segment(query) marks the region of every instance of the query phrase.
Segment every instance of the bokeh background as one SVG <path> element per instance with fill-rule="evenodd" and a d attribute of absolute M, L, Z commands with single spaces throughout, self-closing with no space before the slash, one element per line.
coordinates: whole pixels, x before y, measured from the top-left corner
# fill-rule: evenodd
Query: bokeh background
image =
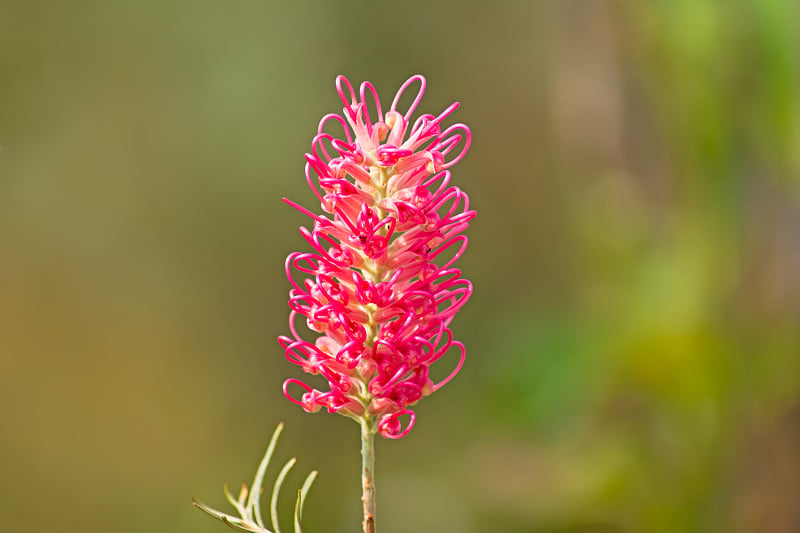
<path fill-rule="evenodd" d="M 191 508 L 190 494 L 222 509 L 222 484 L 248 482 L 277 421 L 288 422 L 276 458 L 300 458 L 287 484 L 296 487 L 311 468 L 321 470 L 306 507 L 307 532 L 357 532 L 360 528 L 358 427 L 340 416 L 306 414 L 281 397 L 281 382 L 298 371 L 285 361 L 275 337 L 288 331 L 284 256 L 305 245 L 296 230 L 305 218 L 280 202 L 283 195 L 314 207 L 303 177 L 304 156 L 321 115 L 341 108 L 332 83 L 338 73 L 375 82 L 386 103 L 409 74 L 425 73 L 430 84 L 421 110 L 436 113 L 454 99 L 463 102 L 455 118 L 473 128 L 473 148 L 453 174 L 480 214 L 470 230 L 471 248 L 459 265 L 476 286 L 474 298 L 454 322 L 454 332 L 468 346 L 468 359 L 458 379 L 419 405 L 417 426 L 406 439 L 378 442 L 378 523 L 381 533 L 426 532 L 795 533 L 800 530 L 800 31 L 800 3 L 786 1 L 710 2 L 699 1 L 423 2 L 116 1 L 42 2 L 0 1 L 0 530 L 6 532 L 222 532 L 225 527 Z M 289 517 L 292 490 L 286 491 L 283 513 Z"/>

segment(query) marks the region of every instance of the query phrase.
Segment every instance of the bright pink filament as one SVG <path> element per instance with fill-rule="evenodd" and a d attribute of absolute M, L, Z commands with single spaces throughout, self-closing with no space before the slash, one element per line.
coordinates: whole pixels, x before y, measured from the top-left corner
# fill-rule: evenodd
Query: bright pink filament
<path fill-rule="evenodd" d="M 336 88 L 344 107 L 341 115 L 330 114 L 323 117 L 306 158 L 306 178 L 327 216 L 317 214 L 287 199 L 286 203 L 312 218 L 313 225 L 300 231 L 314 251 L 290 253 L 285 264 L 291 287 L 289 300 L 291 337 L 280 337 L 287 359 L 310 374 L 319 374 L 327 381 L 330 391 L 320 391 L 295 378 L 284 383 L 284 395 L 310 413 L 322 408 L 355 418 L 367 416 L 376 418 L 378 430 L 385 438 L 401 438 L 410 431 L 417 415 L 409 408 L 451 380 L 460 370 L 466 353 L 463 344 L 454 340 L 448 324 L 472 294 L 472 285 L 453 265 L 466 249 L 468 239 L 462 233 L 475 216 L 466 193 L 450 184 L 450 167 L 462 159 L 470 145 L 471 133 L 463 123 L 443 128 L 440 123 L 457 109 L 458 103 L 452 104 L 437 116 L 424 114 L 411 121 L 427 86 L 424 77 L 417 75 L 404 82 L 385 114 L 373 84 L 361 83 L 358 93 L 344 75 L 336 78 Z M 437 384 L 430 379 L 430 366 L 448 354 L 457 354 L 458 359 L 450 363 L 451 373 Z M 314 343 L 300 338 L 295 325 L 295 317 L 305 317 L 308 329 L 319 334 Z M 404 92 L 417 90 L 405 113 L 397 109 Z M 331 121 L 344 130 L 338 134 L 322 132 Z M 297 400 L 288 389 L 292 388 L 303 395 Z M 407 424 L 400 421 L 407 414 Z"/>

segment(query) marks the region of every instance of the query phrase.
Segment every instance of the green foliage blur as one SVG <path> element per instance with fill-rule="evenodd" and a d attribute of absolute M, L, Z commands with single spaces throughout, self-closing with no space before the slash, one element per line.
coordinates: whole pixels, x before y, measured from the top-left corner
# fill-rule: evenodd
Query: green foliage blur
<path fill-rule="evenodd" d="M 306 505 L 306 532 L 357 532 L 360 519 L 359 430 L 351 421 L 327 414 L 308 415 L 282 398 L 281 383 L 299 372 L 286 361 L 275 338 L 289 328 L 284 257 L 305 245 L 296 228 L 307 221 L 280 198 L 317 206 L 303 176 L 304 155 L 322 115 L 341 109 L 332 83 L 337 74 L 374 82 L 386 103 L 409 74 L 423 73 L 430 83 L 421 111 L 438 112 L 454 99 L 463 102 L 455 117 L 473 128 L 472 152 L 454 170 L 454 183 L 467 191 L 478 214 L 470 231 L 471 247 L 459 265 L 477 289 L 452 326 L 469 351 L 463 371 L 451 384 L 419 404 L 417 425 L 406 439 L 377 443 L 378 527 L 381 533 L 426 532 L 583 533 L 800 532 L 800 62 L 800 3 L 774 0 L 733 2 L 675 1 L 452 2 L 100 1 L 61 2 L 0 0 L 0 530 L 4 532 L 222 532 L 226 528 L 191 508 L 190 495 L 223 510 L 222 484 L 248 482 L 277 421 L 287 421 L 275 464 L 297 455 L 299 464 L 285 483 L 295 488 L 312 468 L 321 472 Z M 281 501 L 287 527 L 295 493 L 289 490 Z"/>

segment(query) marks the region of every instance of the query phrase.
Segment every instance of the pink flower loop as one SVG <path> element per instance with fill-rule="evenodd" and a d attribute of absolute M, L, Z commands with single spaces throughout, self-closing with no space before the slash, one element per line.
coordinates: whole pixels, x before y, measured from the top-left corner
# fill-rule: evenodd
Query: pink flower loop
<path fill-rule="evenodd" d="M 444 155 L 449 155 L 451 151 L 463 141 L 463 146 L 456 156 L 445 163 L 442 167 L 444 169 L 451 167 L 461 160 L 466 155 L 471 143 L 471 132 L 468 127 L 462 124 L 454 124 L 440 134 L 431 149 L 439 151 Z M 460 129 L 463 133 L 454 133 Z"/>
<path fill-rule="evenodd" d="M 358 152 L 358 147 L 354 144 L 345 142 L 337 139 L 333 139 L 331 143 L 334 149 L 336 149 L 339 154 L 343 156 L 349 156 L 354 157 Z"/>
<path fill-rule="evenodd" d="M 342 75 L 336 77 L 335 83 L 338 94 L 346 109 L 353 110 L 357 105 L 357 101 L 354 89 L 348 79 Z M 345 90 L 343 89 L 342 85 L 346 86 L 348 94 L 345 94 Z"/>
<path fill-rule="evenodd" d="M 416 383 L 415 383 L 413 379 L 405 380 L 393 386 L 386 396 L 392 399 L 399 408 L 415 404 L 423 395 L 423 387 Z"/>
<path fill-rule="evenodd" d="M 434 126 L 438 129 L 441 122 L 444 119 L 454 112 L 460 106 L 460 102 L 455 102 L 449 106 L 441 113 L 436 117 L 432 119 L 429 123 L 430 126 Z"/>
<path fill-rule="evenodd" d="M 406 409 L 381 417 L 378 422 L 378 431 L 381 436 L 391 439 L 398 439 L 408 434 L 414 425 L 416 417 L 415 412 L 409 409 Z M 409 415 L 409 420 L 407 426 L 403 429 L 401 422 L 397 419 L 404 415 Z"/>
<path fill-rule="evenodd" d="M 361 361 L 364 350 L 363 343 L 356 340 L 351 340 L 341 347 L 341 348 L 336 355 L 336 361 L 346 365 L 349 370 L 355 369 Z"/>
<path fill-rule="evenodd" d="M 394 146 L 381 146 L 377 151 L 377 157 L 379 162 L 383 165 L 388 166 L 392 166 L 398 162 L 402 158 L 410 156 L 414 152 L 407 149 L 392 147 Z"/>
<path fill-rule="evenodd" d="M 311 387 L 306 384 L 298 379 L 291 378 L 286 380 L 285 380 L 282 388 L 285 396 L 287 399 L 299 406 L 304 407 L 304 403 L 303 402 L 292 397 L 288 390 L 289 385 L 296 384 L 305 389 L 308 394 L 314 391 Z"/>
<path fill-rule="evenodd" d="M 443 243 L 435 249 L 431 251 L 431 259 L 435 259 L 445 251 L 451 248 L 455 243 L 460 243 L 460 245 L 455 251 L 452 257 L 441 265 L 440 269 L 447 269 L 461 257 L 466 250 L 468 243 L 468 238 L 464 235 L 459 235 Z"/>
<path fill-rule="evenodd" d="M 452 173 L 448 170 L 444 170 L 433 175 L 419 186 L 425 190 L 427 189 L 437 182 L 441 182 L 435 192 L 428 191 L 433 198 L 438 197 L 448 188 Z"/>
<path fill-rule="evenodd" d="M 306 180 L 308 184 L 315 196 L 319 199 L 320 203 L 323 203 L 323 197 L 318 188 L 314 183 L 310 175 L 310 170 L 314 167 L 312 167 L 311 163 L 307 162 L 305 166 L 305 174 Z"/>
<path fill-rule="evenodd" d="M 327 124 L 331 120 L 336 122 L 341 126 L 346 138 L 347 143 L 352 143 L 353 141 L 348 125 L 344 118 L 337 114 L 333 113 L 324 116 L 321 120 L 318 127 L 318 135 L 322 134 L 324 133 L 324 129 Z"/>
<path fill-rule="evenodd" d="M 310 353 L 298 349 L 304 347 L 304 341 L 296 341 L 284 347 L 286 359 L 290 362 L 300 366 L 310 373 L 316 373 L 317 363 L 312 362 L 313 358 Z M 289 339 L 282 336 L 281 341 Z M 282 346 L 285 342 L 281 342 Z"/>
<path fill-rule="evenodd" d="M 401 87 L 396 94 L 392 102 L 390 109 L 392 111 L 396 111 L 397 106 L 403 94 L 407 88 L 415 82 L 420 82 L 420 87 L 416 96 L 406 112 L 401 114 L 409 118 L 413 113 L 421 100 L 426 88 L 426 81 L 424 77 L 420 75 L 415 75 L 408 79 Z"/>
<path fill-rule="evenodd" d="M 369 387 L 371 393 L 376 396 L 383 396 L 386 391 L 391 388 L 402 379 L 402 378 L 408 371 L 407 366 L 402 365 L 398 368 L 391 368 L 391 372 L 394 372 L 393 376 L 391 373 L 382 375 L 375 378 L 370 382 Z"/>
<path fill-rule="evenodd" d="M 364 81 L 360 86 L 360 98 L 363 108 L 364 117 L 368 132 L 371 136 L 373 124 L 370 119 L 369 109 L 367 103 L 366 91 L 368 90 L 371 94 L 376 108 L 376 122 L 379 123 L 383 122 L 383 115 L 379 99 L 375 87 L 370 82 Z"/>
<path fill-rule="evenodd" d="M 437 391 L 455 377 L 461 369 L 465 360 L 466 352 L 465 348 L 461 342 L 456 341 L 448 346 L 448 351 L 450 347 L 455 346 L 460 352 L 459 360 L 456 366 L 452 372 L 445 378 L 437 384 L 433 385 L 433 392 Z"/>
<path fill-rule="evenodd" d="M 421 150 L 430 138 L 430 137 L 440 134 L 440 128 L 438 123 L 433 121 L 434 116 L 429 114 L 425 114 L 418 117 L 413 124 L 409 133 L 409 139 L 416 141 L 412 144 L 417 148 Z"/>
<path fill-rule="evenodd" d="M 330 164 L 334 159 L 328 151 L 325 145 L 326 140 L 330 144 L 332 149 L 336 149 L 333 143 L 336 139 L 331 134 L 322 132 L 316 135 L 312 141 L 312 153 L 306 155 L 307 162 L 311 160 L 317 162 L 322 172 L 327 172 L 325 166 Z"/>

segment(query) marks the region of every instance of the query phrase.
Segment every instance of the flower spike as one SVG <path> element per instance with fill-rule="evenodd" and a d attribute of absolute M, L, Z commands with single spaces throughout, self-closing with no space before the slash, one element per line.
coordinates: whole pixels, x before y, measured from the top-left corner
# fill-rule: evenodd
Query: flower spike
<path fill-rule="evenodd" d="M 465 251 L 468 240 L 464 233 L 475 214 L 465 193 L 450 184 L 450 168 L 463 158 L 470 146 L 471 132 L 465 124 L 442 125 L 459 106 L 456 101 L 440 113 L 415 116 L 428 83 L 422 75 L 414 75 L 401 85 L 386 112 L 372 83 L 352 84 L 345 76 L 338 76 L 334 84 L 343 107 L 341 114 L 324 115 L 306 157 L 305 177 L 325 214 L 320 214 L 284 198 L 284 202 L 310 217 L 312 227 L 300 229 L 313 251 L 291 253 L 286 262 L 286 274 L 292 286 L 289 299 L 291 336 L 279 339 L 288 359 L 310 374 L 320 374 L 327 382 L 329 390 L 319 390 L 297 379 L 287 379 L 283 387 L 287 398 L 310 413 L 322 408 L 364 422 L 385 438 L 396 439 L 408 434 L 417 417 L 410 407 L 451 380 L 461 368 L 465 355 L 464 345 L 454 339 L 448 325 L 472 294 L 472 285 L 453 265 Z M 429 367 L 451 349 L 460 355 L 451 373 L 437 384 L 431 380 Z M 312 343 L 301 339 L 295 328 L 294 316 L 305 316 L 308 328 L 319 335 Z M 303 390 L 300 399 L 291 396 L 286 387 L 298 384 Z"/>

